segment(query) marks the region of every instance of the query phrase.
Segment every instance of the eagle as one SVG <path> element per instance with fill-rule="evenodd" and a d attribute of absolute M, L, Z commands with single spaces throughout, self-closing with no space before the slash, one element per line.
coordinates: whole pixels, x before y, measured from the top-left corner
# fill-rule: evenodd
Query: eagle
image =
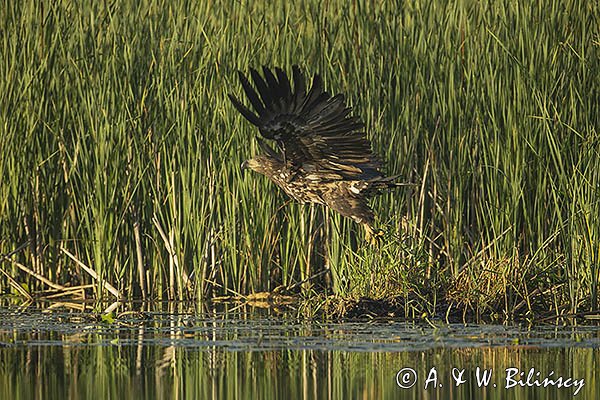
<path fill-rule="evenodd" d="M 384 233 L 375 227 L 375 215 L 368 202 L 371 198 L 385 190 L 403 185 L 393 181 L 398 176 L 386 177 L 382 171 L 382 161 L 374 153 L 364 130 L 364 125 L 360 118 L 351 114 L 352 108 L 346 105 L 344 94 L 330 95 L 324 88 L 322 79 L 317 73 L 313 77 L 311 86 L 307 87 L 305 77 L 299 67 L 294 65 L 291 78 L 280 68 L 262 68 L 263 76 L 255 69 L 250 69 L 249 77 L 238 71 L 241 85 L 254 111 L 245 105 L 232 94 L 228 95 L 235 108 L 252 124 L 257 127 L 262 137 L 275 141 L 276 147 L 271 147 L 257 136 L 257 141 L 263 153 L 242 162 L 242 169 L 249 169 L 266 176 L 294 200 L 302 204 L 313 203 L 324 205 L 362 225 L 366 232 L 366 239 L 371 243 L 377 243 Z"/>

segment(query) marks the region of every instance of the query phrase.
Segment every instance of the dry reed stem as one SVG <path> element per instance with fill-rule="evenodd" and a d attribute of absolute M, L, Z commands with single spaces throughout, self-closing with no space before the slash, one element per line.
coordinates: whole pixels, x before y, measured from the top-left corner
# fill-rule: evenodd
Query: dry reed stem
<path fill-rule="evenodd" d="M 62 246 L 61 245 L 60 250 L 79 265 L 83 269 L 94 279 L 102 283 L 106 290 L 107 290 L 112 294 L 119 299 L 122 299 L 122 296 L 118 289 L 117 289 L 108 282 L 99 277 L 97 273 L 92 269 L 79 260 L 71 253 Z"/>
<path fill-rule="evenodd" d="M 10 285 L 22 295 L 31 301 L 33 298 L 24 288 L 7 273 L 4 270 L 0 269 L 0 271 L 7 279 Z"/>

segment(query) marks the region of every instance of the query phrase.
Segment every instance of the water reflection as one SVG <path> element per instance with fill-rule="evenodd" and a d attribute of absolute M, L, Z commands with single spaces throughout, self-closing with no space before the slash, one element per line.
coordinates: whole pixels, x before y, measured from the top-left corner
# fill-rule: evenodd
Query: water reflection
<path fill-rule="evenodd" d="M 244 309 L 232 313 L 218 310 L 200 313 L 147 312 L 126 314 L 112 323 L 98 321 L 88 313 L 25 311 L 0 308 L 0 398 L 183 398 L 187 399 L 222 398 L 473 398 L 572 398 L 577 386 L 564 387 L 566 378 L 583 379 L 584 384 L 577 397 L 592 399 L 598 387 L 598 347 L 600 343 L 600 329 L 596 327 L 545 327 L 532 330 L 517 327 L 445 325 L 436 328 L 401 322 L 351 323 L 309 322 L 290 316 L 273 316 L 268 312 Z M 397 385 L 397 372 L 414 370 L 418 381 L 405 390 Z M 564 377 L 561 387 L 554 383 L 544 388 L 537 385 L 552 372 L 550 378 Z M 514 377 L 515 386 L 507 389 L 506 368 L 518 368 L 518 372 Z M 484 370 L 490 370 L 490 382 L 478 382 Z M 457 379 L 464 382 L 456 386 Z"/>

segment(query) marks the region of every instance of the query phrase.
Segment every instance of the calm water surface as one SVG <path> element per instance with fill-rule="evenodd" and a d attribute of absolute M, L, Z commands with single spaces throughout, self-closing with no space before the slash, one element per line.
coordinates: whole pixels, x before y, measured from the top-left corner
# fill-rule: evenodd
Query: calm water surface
<path fill-rule="evenodd" d="M 600 386 L 600 327 L 545 327 L 530 329 L 513 326 L 441 324 L 437 327 L 401 322 L 318 323 L 246 308 L 231 312 L 212 311 L 199 313 L 149 312 L 124 314 L 114 322 L 103 322 L 88 313 L 28 309 L 0 308 L 0 399 L 112 399 L 133 398 L 216 399 L 220 398 L 337 399 L 451 399 L 476 398 L 499 399 L 548 399 L 595 398 Z"/>

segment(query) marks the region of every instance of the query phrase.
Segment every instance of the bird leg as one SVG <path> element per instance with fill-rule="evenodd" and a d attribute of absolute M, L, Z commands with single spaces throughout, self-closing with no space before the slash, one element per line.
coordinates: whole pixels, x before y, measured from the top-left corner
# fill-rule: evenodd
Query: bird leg
<path fill-rule="evenodd" d="M 379 245 L 383 238 L 384 234 L 383 230 L 379 229 L 377 229 L 366 223 L 362 225 L 365 227 L 366 234 L 365 237 L 367 242 L 368 242 L 372 245 Z"/>

